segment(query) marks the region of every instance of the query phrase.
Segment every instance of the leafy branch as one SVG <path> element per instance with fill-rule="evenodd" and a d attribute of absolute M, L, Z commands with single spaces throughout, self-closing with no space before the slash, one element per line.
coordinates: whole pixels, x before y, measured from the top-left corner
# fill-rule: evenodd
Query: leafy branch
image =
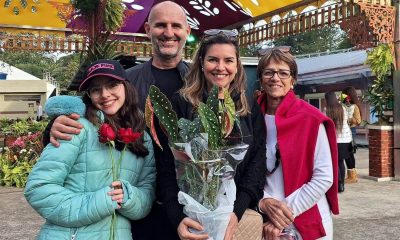
<path fill-rule="evenodd" d="M 179 143 L 188 142 L 203 133 L 207 133 L 208 146 L 210 150 L 215 150 L 219 149 L 225 145 L 225 139 L 231 132 L 233 128 L 235 119 L 235 106 L 233 101 L 230 96 L 229 92 L 225 89 L 224 92 L 224 101 L 222 104 L 218 99 L 218 87 L 214 86 L 210 92 L 209 96 L 206 103 L 201 103 L 197 109 L 197 117 L 192 121 L 182 118 L 178 120 L 176 114 L 173 110 L 171 104 L 165 95 L 155 86 L 151 86 L 149 92 L 149 97 L 146 104 L 146 122 L 157 144 L 160 145 L 154 127 L 154 123 L 153 119 L 154 115 L 158 118 L 161 126 L 171 143 Z"/>
<path fill-rule="evenodd" d="M 392 110 L 393 108 L 393 99 L 394 95 L 392 83 L 390 76 L 393 65 L 393 57 L 390 49 L 387 44 L 381 44 L 368 53 L 366 64 L 369 64 L 373 73 L 375 74 L 376 78 L 368 89 L 363 99 L 373 107 L 371 113 L 376 114 L 379 124 L 387 124 L 389 121 L 389 117 L 385 115 L 385 111 Z"/>

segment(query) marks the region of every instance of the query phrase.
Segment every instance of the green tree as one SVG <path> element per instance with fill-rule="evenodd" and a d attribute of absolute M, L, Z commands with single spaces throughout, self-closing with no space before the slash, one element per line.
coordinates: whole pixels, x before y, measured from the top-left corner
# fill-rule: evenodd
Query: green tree
<path fill-rule="evenodd" d="M 41 79 L 43 78 L 43 72 L 49 72 L 51 76 L 55 79 L 59 86 L 62 93 L 66 94 L 68 93 L 67 89 L 79 67 L 80 54 L 74 54 L 58 58 L 55 54 L 52 54 L 40 52 L 18 51 L 7 51 L 0 53 L 0 60 L 4 62 L 20 69 Z"/>
<path fill-rule="evenodd" d="M 331 25 L 320 29 L 314 30 L 307 32 L 301 33 L 297 35 L 287 36 L 273 41 L 269 41 L 266 45 L 270 47 L 275 46 L 291 46 L 291 52 L 296 55 L 314 53 L 319 52 L 332 51 L 342 49 L 350 48 L 352 46 L 345 32 L 344 32 L 336 25 Z M 260 46 L 251 46 L 246 48 L 241 48 L 240 52 L 242 56 L 257 56 L 257 52 Z"/>
<path fill-rule="evenodd" d="M 291 46 L 291 52 L 297 55 L 302 54 L 306 54 L 320 52 L 331 51 L 348 48 L 352 47 L 345 33 L 336 25 L 331 25 L 323 28 L 307 32 L 301 33 L 297 35 L 289 36 L 276 40 L 273 43 L 274 46 Z"/>
<path fill-rule="evenodd" d="M 54 60 L 45 56 L 43 53 L 26 51 L 6 51 L 1 53 L 0 54 L 0 60 L 20 69 L 35 76 L 39 78 L 43 78 L 43 70 L 47 69 L 50 66 L 54 64 Z"/>
<path fill-rule="evenodd" d="M 66 56 L 65 56 L 58 59 L 53 70 L 52 69 L 51 74 L 56 80 L 59 85 L 61 92 L 61 94 L 71 94 L 72 92 L 67 90 L 69 86 L 73 80 L 75 75 L 79 68 L 80 62 L 80 55 L 82 54 L 74 54 Z"/>

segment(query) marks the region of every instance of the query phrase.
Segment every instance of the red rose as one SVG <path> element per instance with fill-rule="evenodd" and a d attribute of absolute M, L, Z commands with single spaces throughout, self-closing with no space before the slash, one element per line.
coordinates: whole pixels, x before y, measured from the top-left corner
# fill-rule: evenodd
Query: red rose
<path fill-rule="evenodd" d="M 132 128 L 126 128 L 128 129 L 122 128 L 121 127 L 118 131 L 119 140 L 120 140 L 126 144 L 133 142 L 140 138 L 141 134 L 142 133 L 137 132 L 133 132 Z"/>
<path fill-rule="evenodd" d="M 116 137 L 116 135 L 113 129 L 110 124 L 104 123 L 103 123 L 100 128 L 98 132 L 99 134 L 99 141 L 102 143 L 106 143 L 112 141 L 114 141 Z"/>

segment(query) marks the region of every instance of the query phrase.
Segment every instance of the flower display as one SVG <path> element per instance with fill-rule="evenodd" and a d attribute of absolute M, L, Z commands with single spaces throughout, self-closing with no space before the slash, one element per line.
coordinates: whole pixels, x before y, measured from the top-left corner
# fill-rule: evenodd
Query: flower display
<path fill-rule="evenodd" d="M 2 148 L 0 159 L 0 185 L 21 187 L 25 186 L 27 178 L 33 166 L 36 162 L 41 152 L 43 147 L 41 143 L 41 132 L 36 132 L 36 133 L 25 135 L 19 137 L 15 140 L 7 147 Z"/>
<path fill-rule="evenodd" d="M 206 103 L 200 103 L 195 117 L 192 121 L 184 118 L 178 120 L 176 114 L 172 109 L 172 105 L 164 94 L 156 86 L 151 86 L 146 103 L 145 113 L 146 123 L 149 128 L 155 142 L 160 146 L 154 124 L 154 117 L 157 117 L 161 126 L 168 138 L 169 144 L 175 159 L 175 164 L 178 185 L 180 189 L 178 196 L 178 201 L 185 206 L 183 211 L 187 216 L 200 222 L 204 227 L 205 231 L 214 239 L 222 239 L 230 217 L 236 197 L 236 187 L 233 179 L 236 167 L 243 159 L 248 149 L 248 145 L 243 143 L 238 120 L 235 115 L 235 105 L 227 90 L 224 90 L 224 101 L 218 101 L 218 87 L 213 87 L 210 93 Z M 232 133 L 235 125 L 239 131 Z"/>

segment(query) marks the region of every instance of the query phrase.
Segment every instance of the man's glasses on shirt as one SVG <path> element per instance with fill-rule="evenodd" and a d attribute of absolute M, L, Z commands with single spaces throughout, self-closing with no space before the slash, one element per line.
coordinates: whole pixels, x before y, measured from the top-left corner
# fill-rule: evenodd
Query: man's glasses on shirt
<path fill-rule="evenodd" d="M 261 56 L 267 55 L 271 53 L 271 52 L 276 50 L 280 51 L 284 53 L 286 53 L 290 52 L 291 46 L 276 46 L 278 47 L 268 48 L 260 48 L 262 49 L 258 50 L 258 54 Z"/>

